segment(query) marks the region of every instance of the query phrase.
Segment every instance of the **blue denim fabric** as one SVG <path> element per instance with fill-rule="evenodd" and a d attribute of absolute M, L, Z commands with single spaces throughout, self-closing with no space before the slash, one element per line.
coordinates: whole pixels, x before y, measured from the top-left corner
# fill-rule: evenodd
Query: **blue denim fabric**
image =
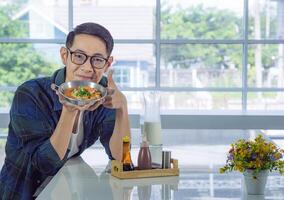
<path fill-rule="evenodd" d="M 67 159 L 68 150 L 63 160 L 61 160 L 49 140 L 56 127 L 59 120 L 62 108 L 62 104 L 58 101 L 58 97 L 50 87 L 51 83 L 55 83 L 59 85 L 64 82 L 65 78 L 66 69 L 63 68 L 56 71 L 53 76 L 30 80 L 19 86 L 15 94 L 10 112 L 9 132 L 5 149 L 6 153 L 6 158 L 0 176 L 0 193 L 3 199 L 11 199 L 15 200 L 20 199 L 33 199 L 33 194 L 46 177 L 55 175 L 58 170 L 63 166 Z M 94 144 L 98 138 L 104 147 L 109 159 L 113 159 L 109 147 L 109 141 L 114 129 L 115 119 L 115 110 L 100 106 L 96 111 L 86 111 L 83 118 L 84 128 L 84 138 L 82 143 L 79 148 L 79 152 L 75 156 L 80 155 L 85 149 Z M 107 87 L 107 80 L 105 77 L 101 80 L 100 84 Z"/>

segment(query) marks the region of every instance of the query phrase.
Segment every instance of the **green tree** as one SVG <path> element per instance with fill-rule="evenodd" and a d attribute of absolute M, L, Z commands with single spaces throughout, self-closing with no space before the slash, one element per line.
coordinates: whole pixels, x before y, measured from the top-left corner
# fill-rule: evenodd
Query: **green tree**
<path fill-rule="evenodd" d="M 227 10 L 205 9 L 202 5 L 186 8 L 180 8 L 174 10 L 166 5 L 163 5 L 162 9 L 161 20 L 162 33 L 161 37 L 164 39 L 239 39 L 241 36 L 241 20 L 234 14 Z M 230 62 L 234 63 L 236 67 L 240 67 L 242 63 L 241 56 L 241 45 L 221 45 L 217 44 L 207 45 L 200 45 L 168 45 L 162 46 L 163 58 L 166 65 L 169 64 L 174 66 L 174 67 L 189 68 L 191 64 L 203 62 L 207 66 L 215 68 L 220 68 L 221 65 L 227 68 Z M 230 57 L 226 56 L 230 54 Z"/>
<path fill-rule="evenodd" d="M 228 10 L 224 10 L 215 8 L 204 8 L 203 5 L 199 5 L 185 8 L 181 7 L 175 9 L 163 3 L 161 14 L 161 39 L 218 39 L 239 39 L 243 38 L 242 23 L 242 17 Z M 186 45 L 182 44 L 174 45 L 162 45 L 162 61 L 167 69 L 168 65 L 175 68 L 189 68 L 195 64 L 212 69 L 226 69 L 232 64 L 236 69 L 241 70 L 243 65 L 242 62 L 242 44 L 210 44 L 196 44 L 190 44 Z M 272 45 L 262 45 L 262 63 L 265 70 L 275 66 L 271 57 L 277 53 L 277 47 Z M 255 78 L 254 48 L 250 48 L 248 54 L 248 63 L 250 67 L 248 72 L 249 80 L 254 82 Z M 261 27 L 265 27 L 264 11 L 261 12 Z M 226 80 L 216 80 L 215 86 L 222 85 Z M 275 19 L 271 19 L 272 32 L 275 28 Z M 252 18 L 250 18 L 250 24 L 254 24 Z M 250 26 L 250 34 L 252 35 L 253 31 Z"/>
<path fill-rule="evenodd" d="M 26 43 L 0 43 L 0 86 L 17 86 L 27 80 L 41 76 L 46 75 L 50 75 L 58 66 L 50 62 L 46 61 L 44 57 L 37 53 L 32 44 Z M 28 34 L 28 28 L 27 24 L 19 20 L 11 20 L 12 16 L 18 8 L 14 6 L 7 7 L 0 7 L 0 37 L 13 37 L 17 38 L 26 37 Z M 13 97 L 13 93 L 9 92 L 2 91 L 0 99 L 0 107 L 9 106 L 10 103 Z"/>

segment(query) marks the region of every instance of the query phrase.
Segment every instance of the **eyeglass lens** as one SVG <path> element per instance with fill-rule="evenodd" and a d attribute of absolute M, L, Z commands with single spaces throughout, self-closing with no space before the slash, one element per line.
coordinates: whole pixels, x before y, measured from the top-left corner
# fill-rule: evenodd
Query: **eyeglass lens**
<path fill-rule="evenodd" d="M 89 56 L 85 55 L 86 54 L 76 52 L 72 52 L 71 57 L 71 61 L 76 64 L 81 65 L 85 63 L 88 59 Z M 92 67 L 97 68 L 103 68 L 106 62 L 106 60 L 98 56 L 94 56 L 90 57 L 90 62 L 92 66 Z"/>

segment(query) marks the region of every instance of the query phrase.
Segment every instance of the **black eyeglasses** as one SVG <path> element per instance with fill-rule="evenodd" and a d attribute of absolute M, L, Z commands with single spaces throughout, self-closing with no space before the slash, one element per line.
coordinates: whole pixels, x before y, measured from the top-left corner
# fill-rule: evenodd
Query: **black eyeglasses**
<path fill-rule="evenodd" d="M 90 59 L 90 63 L 93 68 L 101 69 L 104 68 L 105 65 L 108 60 L 108 58 L 105 58 L 100 56 L 94 55 L 96 56 L 89 56 L 84 53 L 80 52 L 72 51 L 67 47 L 66 47 L 70 53 L 71 57 L 71 61 L 75 64 L 79 65 L 83 65 L 88 59 L 89 57 Z"/>

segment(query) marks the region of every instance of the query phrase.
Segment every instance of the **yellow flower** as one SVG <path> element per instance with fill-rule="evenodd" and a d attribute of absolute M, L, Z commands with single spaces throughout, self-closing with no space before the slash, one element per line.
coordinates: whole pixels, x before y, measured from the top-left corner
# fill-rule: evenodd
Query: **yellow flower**
<path fill-rule="evenodd" d="M 281 153 L 277 152 L 274 156 L 276 160 L 277 158 L 277 160 L 280 159 L 282 157 Z"/>
<path fill-rule="evenodd" d="M 229 152 L 232 156 L 232 159 L 227 160 L 226 165 L 222 168 L 220 168 L 220 172 L 224 173 L 225 172 L 234 170 L 242 172 L 247 169 L 253 169 L 260 170 L 264 169 L 273 170 L 277 170 L 281 173 L 284 173 L 284 161 L 279 159 L 282 159 L 282 154 L 284 154 L 284 150 L 280 149 L 271 142 L 266 141 L 260 134 L 252 141 L 246 141 L 242 139 L 237 141 L 236 143 L 231 144 L 231 148 L 230 148 Z"/>

